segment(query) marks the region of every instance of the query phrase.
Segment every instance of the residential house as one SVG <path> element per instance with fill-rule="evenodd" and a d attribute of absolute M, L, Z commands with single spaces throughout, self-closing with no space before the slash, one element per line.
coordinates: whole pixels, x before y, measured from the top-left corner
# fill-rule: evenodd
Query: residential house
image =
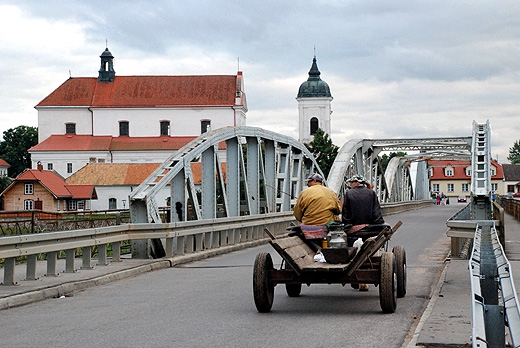
<path fill-rule="evenodd" d="M 428 160 L 430 183 L 430 189 L 432 193 L 443 193 L 449 197 L 457 197 L 463 195 L 469 198 L 471 189 L 471 161 L 449 160 Z M 492 160 L 491 163 L 491 190 L 496 193 L 503 192 L 503 183 L 504 173 L 500 164 Z"/>
<path fill-rule="evenodd" d="M 520 193 L 520 164 L 503 164 L 504 178 L 504 183 L 505 191 L 502 193 L 505 195 L 510 195 L 514 193 Z"/>
<path fill-rule="evenodd" d="M 27 210 L 63 211 L 90 210 L 93 201 L 97 199 L 96 191 L 92 185 L 68 185 L 60 175 L 53 171 L 44 170 L 40 164 L 37 169 L 28 169 L 21 173 L 0 195 L 3 199 L 4 209 L 8 211 Z"/>
<path fill-rule="evenodd" d="M 170 154 L 193 138 L 209 130 L 229 126 L 245 126 L 247 107 L 242 71 L 232 75 L 170 76 L 116 76 L 114 68 L 114 58 L 108 48 L 101 54 L 101 66 L 97 77 L 71 77 L 34 107 L 38 110 L 39 144 L 29 150 L 34 169 L 39 161 L 48 169 L 52 168 L 66 178 L 88 163 L 144 163 L 163 162 Z"/>

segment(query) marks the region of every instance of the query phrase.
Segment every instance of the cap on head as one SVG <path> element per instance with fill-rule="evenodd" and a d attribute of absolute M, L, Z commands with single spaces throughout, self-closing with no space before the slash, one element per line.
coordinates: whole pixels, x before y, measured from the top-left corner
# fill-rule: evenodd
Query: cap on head
<path fill-rule="evenodd" d="M 323 182 L 323 178 L 320 174 L 316 173 L 312 173 L 314 174 L 309 175 L 307 179 L 304 181 L 309 182 L 315 180 L 318 182 Z"/>
<path fill-rule="evenodd" d="M 360 175 L 356 175 L 352 176 L 349 180 L 348 178 L 347 182 L 355 182 L 364 183 L 365 181 L 364 177 Z"/>

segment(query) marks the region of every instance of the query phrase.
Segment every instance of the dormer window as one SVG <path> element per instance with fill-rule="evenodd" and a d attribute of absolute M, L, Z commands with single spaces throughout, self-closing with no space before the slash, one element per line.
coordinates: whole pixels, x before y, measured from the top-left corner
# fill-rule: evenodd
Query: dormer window
<path fill-rule="evenodd" d="M 447 166 L 444 170 L 445 176 L 454 176 L 454 170 L 452 166 Z"/>
<path fill-rule="evenodd" d="M 76 124 L 74 123 L 67 123 L 65 124 L 66 128 L 66 134 L 76 134 Z"/>

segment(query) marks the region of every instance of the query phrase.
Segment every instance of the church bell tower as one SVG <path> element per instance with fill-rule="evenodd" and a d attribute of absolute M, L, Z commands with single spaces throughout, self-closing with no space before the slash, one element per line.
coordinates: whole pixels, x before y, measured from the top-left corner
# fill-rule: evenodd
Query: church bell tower
<path fill-rule="evenodd" d="M 297 97 L 299 112 L 299 141 L 308 144 L 313 140 L 313 137 L 318 128 L 322 129 L 330 138 L 331 128 L 331 102 L 333 99 L 328 84 L 320 78 L 320 72 L 317 66 L 316 56 L 314 56 L 308 79 L 300 85 L 299 91 Z"/>
<path fill-rule="evenodd" d="M 100 55 L 101 61 L 101 66 L 99 72 L 98 81 L 103 82 L 113 82 L 115 77 L 115 73 L 114 69 L 113 64 L 114 57 L 107 47 L 104 52 Z"/>

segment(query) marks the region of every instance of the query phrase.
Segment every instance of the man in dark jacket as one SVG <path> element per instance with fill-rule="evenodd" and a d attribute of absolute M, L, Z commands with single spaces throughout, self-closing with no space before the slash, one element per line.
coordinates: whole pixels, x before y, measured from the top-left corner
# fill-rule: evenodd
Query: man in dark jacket
<path fill-rule="evenodd" d="M 355 175 L 347 181 L 350 182 L 350 189 L 346 192 L 343 200 L 342 213 L 342 222 L 346 225 L 381 224 L 385 223 L 384 222 L 380 205 L 376 192 L 367 186 L 369 185 L 361 175 Z"/>
<path fill-rule="evenodd" d="M 366 182 L 362 176 L 358 175 L 355 175 L 346 182 L 350 182 L 350 189 L 346 191 L 343 201 L 342 212 L 342 221 L 345 225 L 352 225 L 351 231 L 356 231 L 363 228 L 368 224 L 383 224 L 384 222 L 380 205 L 376 192 L 371 188 L 370 184 Z M 351 283 L 352 288 L 357 288 L 361 291 L 368 291 L 368 284 L 357 284 Z M 353 241 L 354 240 L 349 240 L 349 246 Z"/>

